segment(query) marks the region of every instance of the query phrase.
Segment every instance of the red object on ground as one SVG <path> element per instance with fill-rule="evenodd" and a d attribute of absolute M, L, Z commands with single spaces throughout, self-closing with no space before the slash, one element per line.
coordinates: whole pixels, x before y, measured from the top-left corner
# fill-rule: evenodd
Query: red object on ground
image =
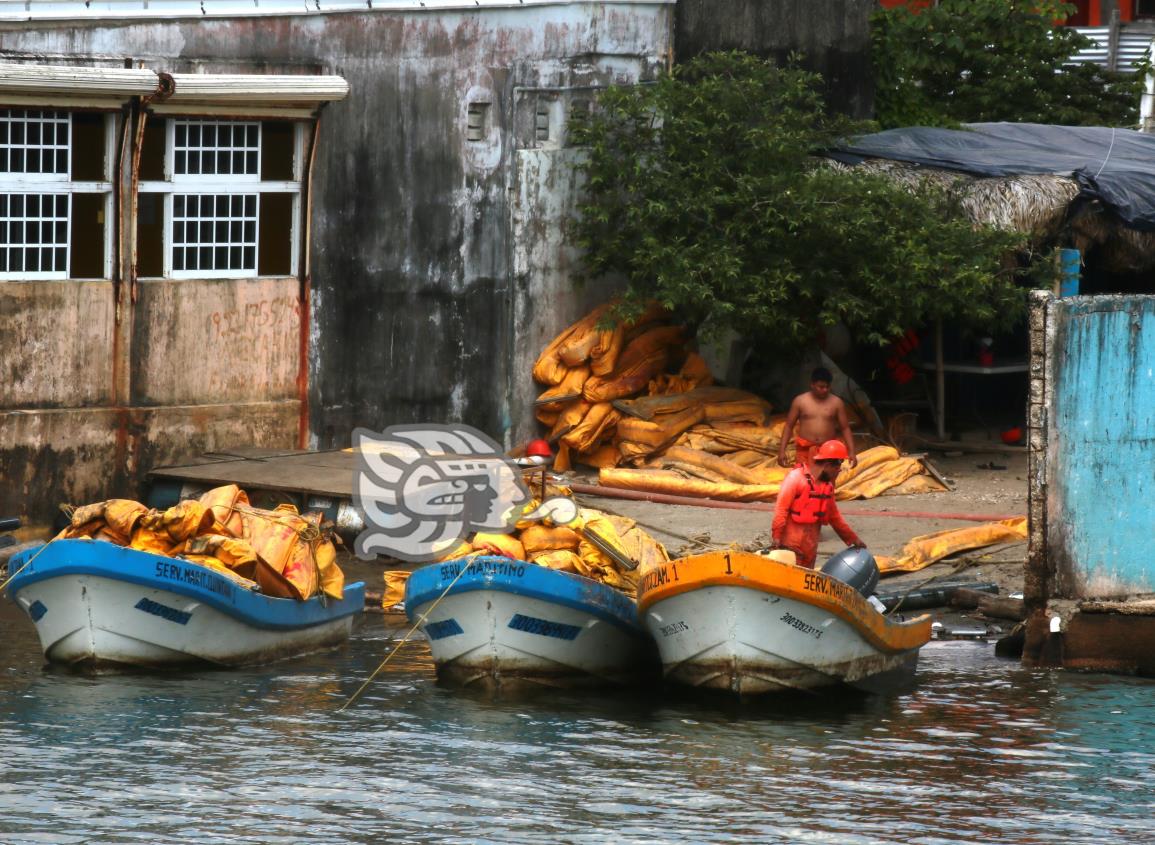
<path fill-rule="evenodd" d="M 1001 433 L 1001 438 L 1004 443 L 1008 445 L 1014 445 L 1021 441 L 1023 437 L 1023 433 L 1021 428 L 1016 426 Z"/>
<path fill-rule="evenodd" d="M 552 457 L 552 451 L 547 441 L 543 439 L 536 439 L 529 442 L 526 447 L 525 454 L 528 457 Z"/>

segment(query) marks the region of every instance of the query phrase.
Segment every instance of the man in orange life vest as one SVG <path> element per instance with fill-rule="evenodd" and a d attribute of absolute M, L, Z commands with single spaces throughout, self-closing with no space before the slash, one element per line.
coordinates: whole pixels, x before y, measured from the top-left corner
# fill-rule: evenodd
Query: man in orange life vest
<path fill-rule="evenodd" d="M 797 466 L 786 476 L 779 491 L 772 526 L 773 547 L 795 551 L 798 566 L 814 568 L 821 525 L 829 524 L 848 546 L 862 548 L 865 544 L 841 516 L 834 498 L 834 482 L 848 453 L 845 444 L 839 440 L 828 440 L 819 446 L 807 463 Z"/>

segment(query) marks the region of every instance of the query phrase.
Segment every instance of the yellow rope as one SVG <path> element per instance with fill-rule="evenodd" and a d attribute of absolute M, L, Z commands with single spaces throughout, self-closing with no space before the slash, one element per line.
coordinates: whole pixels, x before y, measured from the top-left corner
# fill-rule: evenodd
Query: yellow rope
<path fill-rule="evenodd" d="M 10 582 L 23 571 L 30 566 L 37 557 L 58 538 L 53 538 L 46 543 L 22 566 L 18 570 L 7 577 L 0 585 L 0 593 L 2 593 Z"/>
<path fill-rule="evenodd" d="M 416 630 L 425 622 L 429 615 L 470 567 L 474 558 L 482 553 L 475 553 L 462 558 L 466 563 L 457 575 L 417 621 L 377 668 L 361 686 L 336 712 L 343 712 L 357 699 L 388 663 L 397 652 L 409 639 Z"/>

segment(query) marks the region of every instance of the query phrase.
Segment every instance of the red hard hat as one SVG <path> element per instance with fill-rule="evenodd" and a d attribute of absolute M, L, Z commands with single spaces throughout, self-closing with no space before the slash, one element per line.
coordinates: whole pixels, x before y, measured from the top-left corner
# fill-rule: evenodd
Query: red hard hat
<path fill-rule="evenodd" d="M 813 460 L 847 460 L 849 456 L 845 445 L 842 441 L 835 439 L 831 439 L 821 444 L 814 454 Z"/>
<path fill-rule="evenodd" d="M 538 438 L 531 441 L 526 445 L 525 454 L 528 457 L 543 457 L 547 458 L 552 457 L 552 452 L 547 440 Z"/>

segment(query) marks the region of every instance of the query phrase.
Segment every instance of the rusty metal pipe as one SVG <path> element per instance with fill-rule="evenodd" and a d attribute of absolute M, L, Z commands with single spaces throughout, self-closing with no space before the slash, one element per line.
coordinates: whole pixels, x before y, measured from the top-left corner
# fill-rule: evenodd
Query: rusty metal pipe
<path fill-rule="evenodd" d="M 313 132 L 302 185 L 305 196 L 301 213 L 304 217 L 301 250 L 301 262 L 298 272 L 300 276 L 299 293 L 299 358 L 297 384 L 299 405 L 298 448 L 308 448 L 309 419 L 308 382 L 311 284 L 311 248 L 312 240 L 311 229 L 313 196 L 312 183 L 322 113 L 325 104 L 321 104 L 313 123 Z"/>

